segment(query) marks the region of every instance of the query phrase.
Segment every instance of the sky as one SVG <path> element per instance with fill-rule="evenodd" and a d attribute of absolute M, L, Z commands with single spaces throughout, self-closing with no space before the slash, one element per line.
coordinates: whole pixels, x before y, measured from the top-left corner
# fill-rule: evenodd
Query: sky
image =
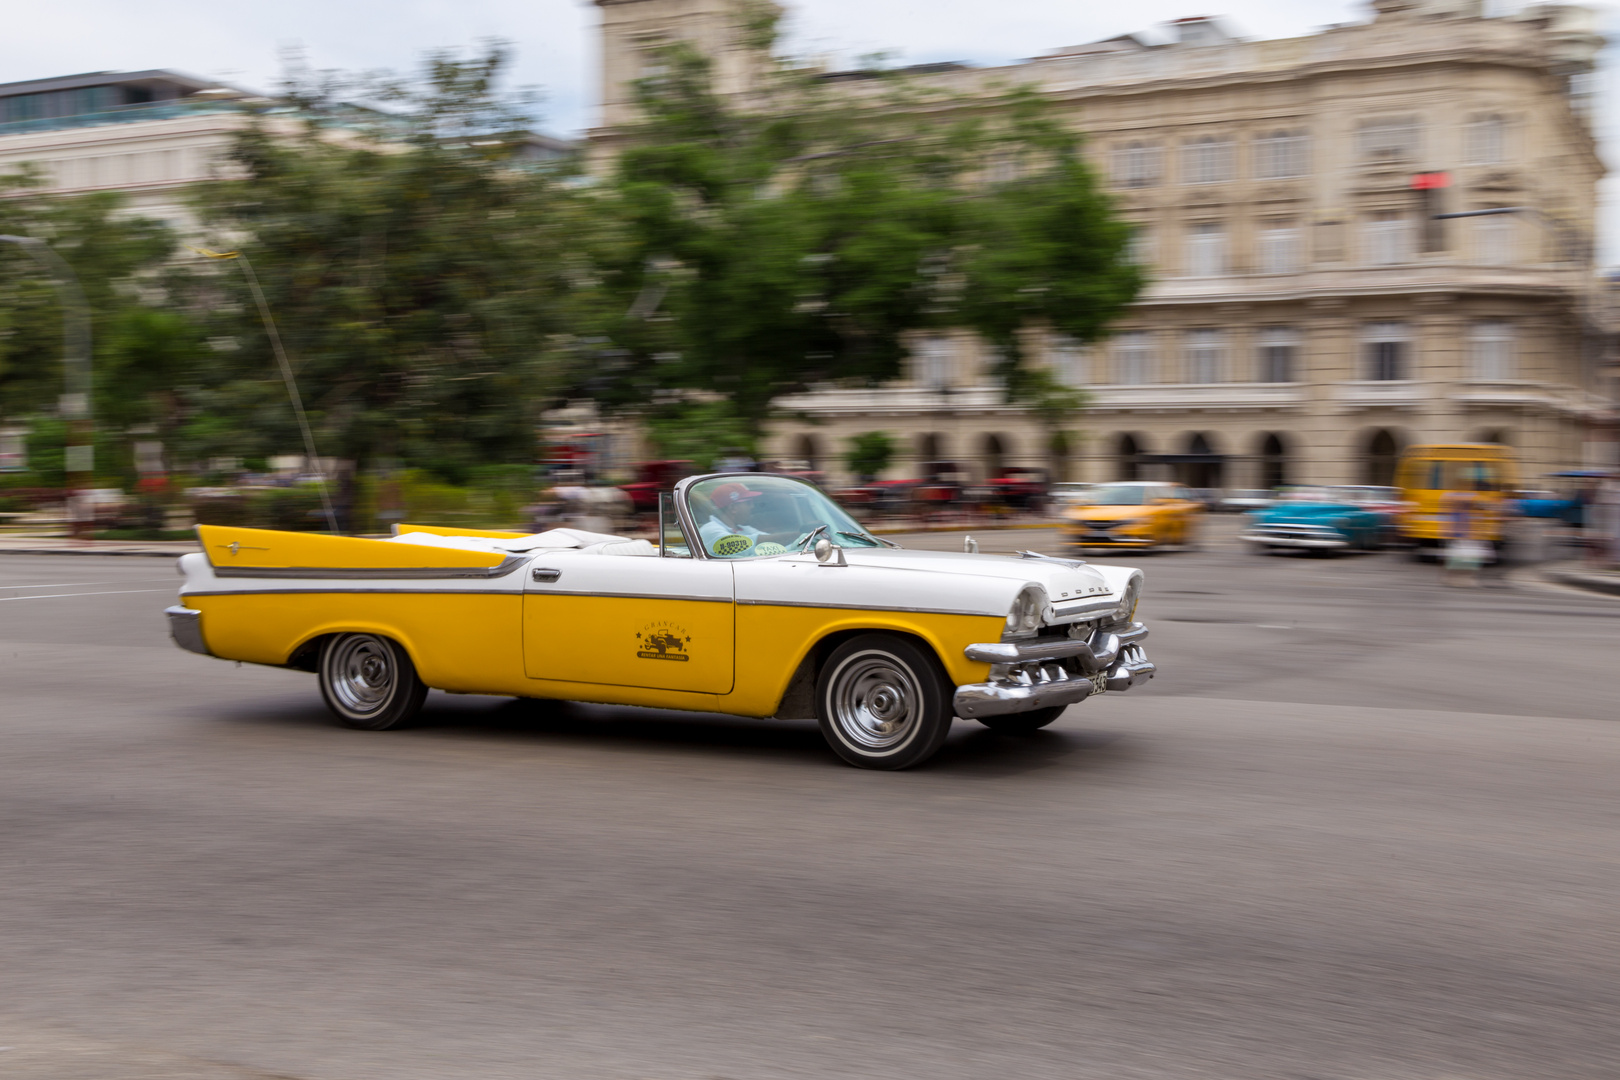
<path fill-rule="evenodd" d="M 299 49 L 316 69 L 409 71 L 429 49 L 473 50 L 485 39 L 502 38 L 514 46 L 513 84 L 541 91 L 536 127 L 561 136 L 576 135 L 591 124 L 596 72 L 593 5 L 586 0 L 282 0 L 271 3 L 222 3 L 217 0 L 166 0 L 157 6 L 118 0 L 56 0 L 48 4 L 9 0 L 5 34 L 0 36 L 0 83 L 102 70 L 172 69 L 258 90 L 274 88 L 284 52 Z M 1140 0 L 1119 6 L 1082 0 L 784 0 L 788 7 L 787 46 L 791 53 L 828 56 L 836 64 L 849 64 L 862 55 L 886 51 L 905 63 L 953 60 L 985 64 L 1007 63 L 1065 46 L 1151 28 L 1174 18 L 1218 13 L 1240 35 L 1269 38 L 1299 35 L 1328 24 L 1365 19 L 1368 9 L 1360 0 Z M 1600 126 L 1606 157 L 1620 170 L 1620 113 L 1612 107 L 1620 57 L 1619 43 L 1606 51 Z M 1620 263 L 1620 181 L 1605 181 L 1604 262 Z M 1600 3 L 1611 39 L 1620 38 L 1620 21 L 1613 3 Z M 1517 0 L 1490 0 L 1499 12 L 1524 6 Z"/>

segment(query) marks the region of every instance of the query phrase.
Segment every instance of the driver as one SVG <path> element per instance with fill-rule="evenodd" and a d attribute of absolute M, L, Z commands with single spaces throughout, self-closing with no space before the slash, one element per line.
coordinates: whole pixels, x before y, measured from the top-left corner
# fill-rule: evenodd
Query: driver
<path fill-rule="evenodd" d="M 754 516 L 755 502 L 763 493 L 748 488 L 743 482 L 723 484 L 708 495 L 714 510 L 707 521 L 698 526 L 705 549 L 716 554 L 737 554 L 737 552 L 716 552 L 716 543 L 727 536 L 741 536 L 749 539 L 749 548 L 762 535 L 762 531 L 750 524 Z"/>

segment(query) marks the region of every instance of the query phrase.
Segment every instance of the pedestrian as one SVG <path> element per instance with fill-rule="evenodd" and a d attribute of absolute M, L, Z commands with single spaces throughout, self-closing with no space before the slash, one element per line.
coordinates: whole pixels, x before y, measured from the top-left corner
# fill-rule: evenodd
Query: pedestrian
<path fill-rule="evenodd" d="M 1456 490 L 1445 493 L 1441 502 L 1444 534 L 1446 540 L 1443 581 L 1450 586 L 1476 587 L 1479 583 L 1479 571 L 1484 562 L 1489 549 L 1480 538 L 1483 514 L 1476 492 L 1467 490 Z"/>

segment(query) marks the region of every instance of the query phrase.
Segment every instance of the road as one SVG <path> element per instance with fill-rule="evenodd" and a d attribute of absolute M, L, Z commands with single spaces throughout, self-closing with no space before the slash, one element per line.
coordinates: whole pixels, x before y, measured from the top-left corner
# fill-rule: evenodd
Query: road
<path fill-rule="evenodd" d="M 1008 738 L 960 721 L 938 759 L 908 774 L 866 773 L 837 764 L 811 724 L 433 695 L 420 727 L 373 734 L 332 727 L 309 675 L 213 662 L 169 645 L 160 615 L 177 581 L 164 560 L 79 557 L 0 557 L 0 1075 L 12 1080 L 551 1078 L 562 1080 L 771 1080 L 788 1077 L 1427 1080 L 1611 1078 L 1620 1070 L 1620 705 L 1620 601 L 1528 586 L 1442 589 L 1435 569 L 1389 554 L 1331 560 L 1250 556 L 1237 548 L 1224 521 L 1202 552 L 1145 557 L 1150 652 L 1163 674 L 1148 688 L 1084 703 L 1037 737 Z M 1050 533 L 983 533 L 984 548 L 1050 546 Z M 914 542 L 959 548 L 961 537 L 933 534 Z"/>

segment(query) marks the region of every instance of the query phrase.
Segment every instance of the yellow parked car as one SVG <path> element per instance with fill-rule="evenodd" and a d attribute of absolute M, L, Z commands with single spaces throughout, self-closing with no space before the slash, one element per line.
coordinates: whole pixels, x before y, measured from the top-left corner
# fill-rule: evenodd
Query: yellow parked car
<path fill-rule="evenodd" d="M 1160 549 L 1170 546 L 1189 546 L 1195 542 L 1202 507 L 1182 485 L 1163 482 L 1133 481 L 1100 485 L 1088 492 L 1084 503 L 1072 507 L 1066 512 L 1065 543 L 1071 548 L 1115 548 Z"/>
<path fill-rule="evenodd" d="M 1446 538 L 1443 504 L 1447 493 L 1470 492 L 1481 515 L 1473 538 L 1499 544 L 1505 524 L 1505 495 L 1519 486 L 1517 465 L 1511 447 L 1495 444 L 1414 445 L 1403 452 L 1396 473 L 1396 482 L 1408 507 L 1399 520 L 1401 536 L 1421 553 L 1442 547 Z"/>
<path fill-rule="evenodd" d="M 380 731 L 410 721 L 429 689 L 817 720 L 831 748 L 848 763 L 874 769 L 906 768 L 936 752 L 956 716 L 1013 734 L 1036 731 L 1091 695 L 1127 690 L 1155 676 L 1135 614 L 1143 572 L 1046 556 L 907 551 L 869 533 L 815 487 L 790 477 L 745 473 L 687 478 L 659 500 L 659 542 L 565 529 L 529 534 L 408 526 L 387 540 L 200 525 L 202 552 L 182 555 L 180 603 L 167 610 L 175 643 L 202 655 L 314 672 L 328 707 L 347 726 Z"/>

